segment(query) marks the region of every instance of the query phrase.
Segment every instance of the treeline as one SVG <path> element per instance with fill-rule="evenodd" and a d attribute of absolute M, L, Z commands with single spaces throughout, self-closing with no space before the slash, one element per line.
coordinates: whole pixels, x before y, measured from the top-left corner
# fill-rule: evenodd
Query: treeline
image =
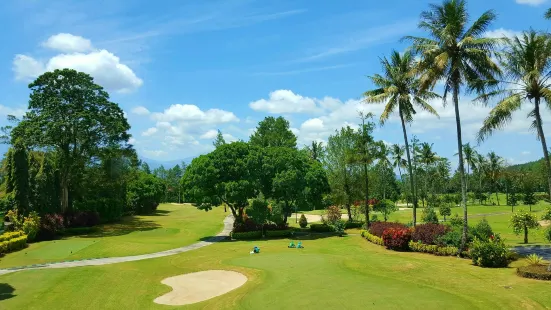
<path fill-rule="evenodd" d="M 130 126 L 119 106 L 109 100 L 108 94 L 87 74 L 68 69 L 44 73 L 29 85 L 31 92 L 28 111 L 21 120 L 10 117 L 16 124 L 4 128 L 4 140 L 11 145 L 2 162 L 2 193 L 1 206 L 4 212 L 11 210 L 17 211 L 17 216 L 23 218 L 30 214 L 35 218 L 40 217 L 45 227 L 53 223 L 45 223 L 45 219 L 55 220 L 57 225 L 92 225 L 101 222 L 116 221 L 126 214 L 142 214 L 154 211 L 162 199 L 167 196 L 167 186 L 164 180 L 144 171 L 133 147 L 128 143 Z M 73 222 L 75 214 L 82 218 L 96 219 Z M 19 220 L 11 218 L 12 223 Z"/>

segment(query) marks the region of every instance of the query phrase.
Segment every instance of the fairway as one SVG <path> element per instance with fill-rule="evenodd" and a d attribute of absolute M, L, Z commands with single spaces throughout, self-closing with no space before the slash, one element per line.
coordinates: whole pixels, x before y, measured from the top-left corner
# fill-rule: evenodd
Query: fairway
<path fill-rule="evenodd" d="M 33 243 L 26 249 L 18 252 L 10 253 L 0 259 L 0 268 L 81 259 L 136 255 L 157 252 L 175 248 L 198 242 L 201 238 L 213 236 L 220 232 L 223 226 L 222 221 L 225 216 L 222 207 L 206 212 L 187 204 L 178 205 L 172 204 L 161 204 L 154 215 L 125 217 L 121 223 L 101 225 L 99 231 L 88 235 L 78 236 L 57 240 Z"/>
<path fill-rule="evenodd" d="M 243 286 L 224 295 L 186 307 L 186 309 L 356 309 L 360 308 L 445 309 L 544 309 L 551 304 L 547 282 L 526 279 L 516 276 L 514 268 L 489 269 L 472 266 L 470 261 L 452 257 L 440 257 L 415 253 L 393 252 L 367 242 L 358 236 L 303 240 L 306 249 L 287 249 L 288 239 L 250 242 L 224 242 L 198 250 L 162 258 L 104 266 L 24 271 L 0 276 L 0 293 L 13 288 L 13 296 L 2 301 L 2 309 L 59 309 L 60 305 L 65 309 L 137 309 L 165 309 L 166 306 L 154 304 L 154 299 L 172 290 L 161 282 L 164 278 L 205 270 L 235 270 L 247 276 L 248 280 Z M 249 251 L 255 244 L 261 248 L 261 254 L 250 256 Z"/>

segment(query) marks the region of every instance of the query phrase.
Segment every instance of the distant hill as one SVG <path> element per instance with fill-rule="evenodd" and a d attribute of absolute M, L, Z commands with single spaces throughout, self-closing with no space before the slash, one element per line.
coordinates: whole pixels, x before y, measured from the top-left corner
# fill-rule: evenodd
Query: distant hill
<path fill-rule="evenodd" d="M 536 171 L 544 167 L 544 158 L 541 158 L 541 159 L 534 161 L 524 163 L 520 164 L 512 165 L 508 167 L 509 170 L 524 171 L 528 172 L 531 171 Z"/>

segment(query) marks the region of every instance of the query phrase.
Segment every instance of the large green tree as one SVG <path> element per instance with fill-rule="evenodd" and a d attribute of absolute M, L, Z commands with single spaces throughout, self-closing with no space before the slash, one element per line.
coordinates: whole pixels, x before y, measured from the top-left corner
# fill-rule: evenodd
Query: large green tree
<path fill-rule="evenodd" d="M 267 147 L 281 147 L 296 148 L 296 137 L 290 129 L 289 126 L 289 122 L 281 116 L 276 118 L 272 117 L 267 117 L 259 123 L 255 131 L 250 138 L 250 142 L 252 146 Z"/>
<path fill-rule="evenodd" d="M 70 69 L 64 69 L 44 73 L 29 85 L 31 93 L 27 112 L 21 121 L 11 132 L 11 141 L 13 145 L 19 138 L 32 148 L 52 150 L 57 153 L 57 164 L 60 173 L 61 203 L 61 211 L 70 209 L 69 188 L 79 182 L 77 176 L 79 171 L 83 171 L 86 164 L 101 153 L 102 148 L 115 146 L 126 148 L 132 148 L 127 143 L 130 136 L 127 132 L 130 127 L 122 110 L 117 104 L 110 101 L 108 93 L 100 86 L 95 83 L 90 75 Z"/>
<path fill-rule="evenodd" d="M 444 81 L 443 99 L 445 103 L 449 93 L 452 92 L 452 101 L 455 111 L 459 165 L 459 171 L 461 178 L 461 189 L 464 223 L 461 247 L 461 252 L 466 248 L 468 226 L 467 221 L 467 199 L 461 126 L 459 107 L 459 97 L 462 91 L 482 93 L 487 88 L 495 84 L 496 75 L 500 74 L 500 70 L 491 57 L 497 43 L 497 39 L 483 37 L 496 16 L 493 11 L 486 11 L 469 26 L 469 16 L 465 0 L 446 0 L 440 5 L 431 4 L 429 10 L 422 13 L 419 28 L 428 32 L 428 38 L 410 36 L 406 38 L 412 41 L 414 51 L 420 53 L 421 58 L 418 69 L 422 74 L 421 88 L 433 88 L 438 81 Z"/>
<path fill-rule="evenodd" d="M 383 75 L 376 74 L 376 75 L 369 77 L 376 88 L 364 93 L 365 103 L 384 103 L 386 106 L 380 118 L 381 124 L 384 124 L 390 117 L 393 112 L 397 111 L 401 122 L 406 153 L 410 185 L 410 189 L 413 196 L 413 224 L 416 225 L 416 218 L 418 201 L 415 189 L 414 170 L 407 135 L 406 123 L 411 123 L 418 109 L 429 112 L 430 114 L 437 115 L 437 113 L 427 100 L 439 97 L 434 93 L 424 88 L 420 88 L 420 81 L 415 73 L 415 62 L 414 55 L 409 51 L 401 55 L 398 51 L 393 51 L 389 61 L 386 57 L 381 60 L 383 71 Z"/>
<path fill-rule="evenodd" d="M 527 115 L 532 121 L 531 128 L 536 130 L 538 139 L 540 140 L 546 165 L 548 186 L 547 191 L 551 196 L 551 165 L 541 117 L 541 108 L 544 103 L 547 108 L 551 108 L 551 37 L 547 34 L 540 34 L 533 30 L 523 32 L 522 37 L 504 38 L 505 48 L 499 55 L 500 62 L 506 77 L 504 81 L 506 87 L 482 95 L 478 98 L 486 102 L 491 98 L 499 98 L 497 105 L 490 111 L 490 115 L 485 119 L 478 135 L 479 142 L 483 140 L 497 129 L 503 128 L 512 118 L 512 114 L 520 109 L 523 104 L 530 104 L 532 109 Z"/>

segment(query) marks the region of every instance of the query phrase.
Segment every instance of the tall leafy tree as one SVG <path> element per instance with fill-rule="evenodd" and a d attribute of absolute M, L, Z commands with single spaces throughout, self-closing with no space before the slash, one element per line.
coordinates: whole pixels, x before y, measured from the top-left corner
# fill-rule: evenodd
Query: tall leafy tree
<path fill-rule="evenodd" d="M 267 117 L 259 123 L 254 134 L 251 135 L 250 140 L 251 145 L 262 147 L 281 147 L 296 148 L 296 137 L 290 129 L 289 122 L 281 116 L 277 118 L 271 117 Z"/>
<path fill-rule="evenodd" d="M 496 75 L 500 74 L 500 70 L 491 57 L 498 39 L 485 38 L 484 34 L 496 17 L 495 13 L 491 10 L 483 13 L 469 26 L 469 15 L 467 11 L 465 0 L 446 0 L 440 5 L 430 5 L 430 10 L 422 12 L 419 27 L 429 33 L 428 38 L 410 36 L 406 38 L 412 41 L 414 50 L 420 53 L 421 59 L 418 70 L 422 73 L 421 88 L 433 88 L 438 81 L 444 81 L 444 90 L 443 97 L 446 104 L 447 95 L 451 92 L 455 112 L 459 161 L 459 171 L 461 178 L 461 189 L 464 223 L 461 246 L 461 251 L 465 249 L 468 229 L 467 220 L 467 202 L 463 147 L 459 106 L 459 98 L 461 91 L 482 93 L 487 88 L 495 84 Z"/>
<path fill-rule="evenodd" d="M 79 181 L 74 177 L 78 171 L 82 171 L 87 162 L 100 154 L 103 148 L 113 146 L 131 148 L 127 143 L 130 136 L 127 132 L 130 127 L 122 110 L 117 104 L 110 101 L 108 93 L 100 86 L 95 83 L 90 75 L 70 69 L 64 69 L 44 73 L 29 85 L 31 93 L 27 112 L 20 123 L 11 132 L 12 145 L 20 138 L 31 148 L 48 149 L 58 152 L 58 165 L 60 173 L 61 203 L 62 212 L 69 209 L 69 188 Z"/>
<path fill-rule="evenodd" d="M 29 173 L 29 164 L 28 153 L 21 140 L 17 140 L 14 146 L 7 152 L 8 169 L 7 167 L 6 193 L 11 195 L 15 203 L 15 205 L 20 214 L 26 215 L 30 211 L 29 198 L 30 194 Z"/>
<path fill-rule="evenodd" d="M 320 161 L 324 153 L 324 147 L 322 142 L 314 141 L 312 141 L 311 145 L 306 147 L 307 150 L 311 158 L 317 161 Z"/>
<path fill-rule="evenodd" d="M 504 38 L 505 48 L 500 54 L 500 63 L 504 71 L 506 79 L 504 82 L 506 87 L 482 95 L 478 98 L 486 102 L 491 98 L 498 97 L 499 101 L 484 121 L 478 135 L 479 142 L 483 140 L 497 129 L 503 128 L 512 118 L 512 114 L 520 109 L 523 104 L 529 104 L 533 107 L 526 117 L 532 119 L 531 128 L 536 130 L 537 136 L 541 143 L 547 171 L 548 192 L 551 196 L 551 165 L 540 111 L 542 104 L 551 109 L 551 37 L 547 34 L 540 34 L 533 30 L 523 32 L 522 37 Z"/>
<path fill-rule="evenodd" d="M 219 129 L 217 132 L 217 135 L 214 141 L 213 140 L 213 145 L 216 149 L 217 148 L 222 145 L 226 144 L 226 142 L 221 131 Z"/>
<path fill-rule="evenodd" d="M 385 103 L 385 108 L 379 120 L 382 126 L 390 117 L 393 112 L 397 111 L 401 121 L 407 159 L 410 185 L 413 198 L 413 223 L 416 224 L 416 212 L 418 205 L 417 195 L 415 193 L 415 187 L 414 172 L 407 135 L 406 124 L 412 122 L 417 109 L 429 112 L 431 114 L 438 115 L 434 108 L 426 101 L 439 97 L 434 93 L 426 89 L 428 88 L 420 88 L 421 82 L 415 72 L 415 61 L 414 56 L 411 52 L 407 52 L 402 55 L 398 51 L 393 51 L 389 61 L 386 57 L 381 60 L 383 75 L 377 74 L 369 77 L 376 88 L 364 93 L 365 103 Z"/>

